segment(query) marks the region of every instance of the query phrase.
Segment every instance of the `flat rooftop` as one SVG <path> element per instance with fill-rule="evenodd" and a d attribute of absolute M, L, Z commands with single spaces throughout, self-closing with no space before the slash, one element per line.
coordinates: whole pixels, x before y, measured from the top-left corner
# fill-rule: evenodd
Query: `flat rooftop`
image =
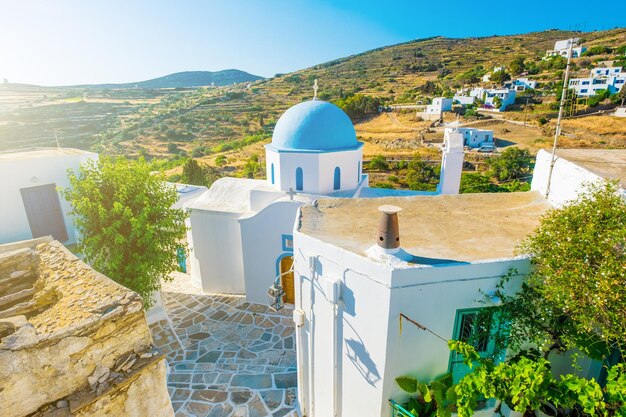
<path fill-rule="evenodd" d="M 377 208 L 382 205 L 394 205 L 403 209 L 399 214 L 400 242 L 403 249 L 415 257 L 419 264 L 446 263 L 450 261 L 465 262 L 515 257 L 517 245 L 539 224 L 540 217 L 552 206 L 537 192 L 532 192 L 448 195 L 380 198 L 372 199 L 319 199 L 316 207 L 308 206 L 302 207 L 302 233 L 361 255 L 376 243 L 380 213 Z"/>
<path fill-rule="evenodd" d="M 8 151 L 4 151 L 0 152 L 0 161 L 6 161 L 39 158 L 46 158 L 58 156 L 79 155 L 97 155 L 93 152 L 72 148 L 31 148 L 33 149 L 28 149 Z"/>
<path fill-rule="evenodd" d="M 561 157 L 593 173 L 606 179 L 618 180 L 622 188 L 626 188 L 626 149 L 613 149 L 609 150 L 601 149 L 557 149 L 557 156 Z"/>

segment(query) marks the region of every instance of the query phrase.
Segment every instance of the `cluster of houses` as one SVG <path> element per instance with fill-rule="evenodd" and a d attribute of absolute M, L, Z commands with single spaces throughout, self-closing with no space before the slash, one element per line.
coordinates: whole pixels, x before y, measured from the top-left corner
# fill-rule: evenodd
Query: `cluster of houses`
<path fill-rule="evenodd" d="M 574 78 L 569 80 L 569 88 L 574 90 L 579 97 L 588 97 L 596 95 L 601 90 L 608 90 L 610 94 L 618 93 L 623 87 L 626 80 L 626 73 L 622 71 L 622 67 L 601 67 L 599 68 L 595 68 L 590 71 L 590 76 L 586 78 Z"/>

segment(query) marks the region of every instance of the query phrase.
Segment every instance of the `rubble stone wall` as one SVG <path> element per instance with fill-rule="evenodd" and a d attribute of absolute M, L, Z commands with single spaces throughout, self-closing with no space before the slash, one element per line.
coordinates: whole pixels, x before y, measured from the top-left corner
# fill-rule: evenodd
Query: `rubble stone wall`
<path fill-rule="evenodd" d="M 154 347 L 140 297 L 87 266 L 59 243 L 48 239 L 39 239 L 16 245 L 0 246 L 0 415 L 4 417 L 39 416 L 137 416 L 172 417 L 173 413 L 165 383 L 165 359 Z M 3 285 L 12 277 L 12 285 Z"/>

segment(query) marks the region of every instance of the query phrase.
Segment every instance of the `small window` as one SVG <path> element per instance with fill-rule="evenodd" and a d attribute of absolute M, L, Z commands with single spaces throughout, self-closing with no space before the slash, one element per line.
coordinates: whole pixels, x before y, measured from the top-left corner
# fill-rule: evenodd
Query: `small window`
<path fill-rule="evenodd" d="M 282 247 L 283 251 L 292 252 L 293 252 L 293 236 L 291 235 L 282 235 Z"/>
<path fill-rule="evenodd" d="M 587 93 L 588 91 L 588 89 L 581 89 L 581 91 L 580 89 L 581 93 Z"/>
<path fill-rule="evenodd" d="M 275 184 L 275 178 L 274 165 L 272 162 L 271 167 L 271 184 Z"/>
<path fill-rule="evenodd" d="M 589 85 L 589 81 L 584 81 L 583 80 L 582 85 Z"/>
<path fill-rule="evenodd" d="M 298 191 L 302 191 L 303 189 L 303 171 L 301 167 L 298 167 L 296 170 L 296 190 Z"/>
<path fill-rule="evenodd" d="M 358 162 L 357 175 L 357 184 L 360 183 L 361 177 L 361 161 Z"/>
<path fill-rule="evenodd" d="M 339 167 L 336 167 L 334 171 L 334 182 L 333 189 L 335 190 L 339 190 L 341 187 L 341 171 Z"/>

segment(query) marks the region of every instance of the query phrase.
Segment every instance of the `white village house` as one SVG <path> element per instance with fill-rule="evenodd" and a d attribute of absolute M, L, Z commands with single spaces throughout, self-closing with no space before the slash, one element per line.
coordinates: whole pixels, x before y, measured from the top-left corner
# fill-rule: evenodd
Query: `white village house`
<path fill-rule="evenodd" d="M 514 252 L 520 241 L 537 225 L 542 213 L 575 197 L 585 182 L 608 178 L 621 180 L 622 190 L 626 181 L 626 151 L 567 150 L 558 152 L 552 179 L 551 194 L 544 196 L 551 156 L 545 151 L 539 152 L 531 191 L 505 194 L 471 194 L 372 199 L 320 199 L 315 206 L 303 206 L 294 232 L 296 299 L 294 314 L 298 359 L 298 405 L 306 416 L 388 416 L 391 412 L 390 398 L 402 402 L 407 397 L 394 382 L 397 376 L 411 375 L 425 381 L 450 371 L 457 381 L 467 370 L 460 359 L 448 351 L 445 341 L 452 338 L 466 340 L 477 334 L 476 316 L 480 310 L 499 303 L 490 297 L 501 277 L 513 269 L 517 271 L 509 289 L 514 290 L 530 266 L 529 259 Z M 579 362 L 581 376 L 597 378 L 602 369 L 602 363 L 584 359 Z M 489 334 L 482 334 L 475 345 L 482 355 L 492 352 L 494 344 Z M 569 371 L 565 355 L 551 356 L 555 371 Z M 404 320 L 403 315 L 420 324 L 420 328 Z M 482 415 L 493 415 L 488 407 Z"/>
<path fill-rule="evenodd" d="M 589 97 L 595 95 L 600 90 L 608 90 L 610 94 L 618 93 L 623 88 L 626 81 L 626 73 L 622 72 L 622 67 L 609 67 L 605 68 L 596 68 L 590 71 L 590 77 L 586 78 L 574 78 L 569 80 L 569 88 L 574 90 L 579 97 Z"/>
<path fill-rule="evenodd" d="M 463 145 L 471 148 L 476 148 L 486 146 L 492 147 L 495 146 L 493 131 L 489 130 L 467 127 L 446 127 L 444 131 L 444 142 L 448 139 L 446 139 L 452 132 L 457 132 L 461 134 L 463 138 Z"/>
<path fill-rule="evenodd" d="M 69 180 L 67 174 L 68 169 L 77 170 L 83 162 L 98 159 L 98 154 L 77 149 L 59 148 L 43 148 L 0 153 L 0 193 L 3 197 L 3 203 L 0 209 L 0 244 L 41 237 L 50 235 L 58 241 L 68 244 L 76 242 L 76 231 L 70 215 L 71 205 L 58 193 L 58 187 L 69 187 Z"/>
<path fill-rule="evenodd" d="M 526 78 L 518 78 L 510 82 L 505 83 L 503 87 L 513 89 L 519 93 L 528 89 L 536 89 L 537 85 L 537 81 Z"/>
<path fill-rule="evenodd" d="M 572 46 L 572 58 L 578 58 L 588 49 L 583 46 L 577 46 L 579 42 L 579 38 L 571 38 L 573 39 L 561 40 L 556 42 L 553 50 L 546 51 L 546 56 L 542 59 L 546 59 L 555 56 L 561 56 L 567 58 L 570 45 Z"/>
<path fill-rule="evenodd" d="M 477 100 L 481 100 L 484 104 L 483 107 L 487 108 L 491 108 L 497 111 L 505 111 L 508 106 L 515 103 L 516 93 L 514 89 L 505 88 L 495 89 L 488 89 L 477 87 L 470 90 L 461 89 L 455 94 L 453 100 L 462 105 L 469 105 L 474 104 Z M 500 106 L 496 106 L 496 96 L 501 102 Z"/>

